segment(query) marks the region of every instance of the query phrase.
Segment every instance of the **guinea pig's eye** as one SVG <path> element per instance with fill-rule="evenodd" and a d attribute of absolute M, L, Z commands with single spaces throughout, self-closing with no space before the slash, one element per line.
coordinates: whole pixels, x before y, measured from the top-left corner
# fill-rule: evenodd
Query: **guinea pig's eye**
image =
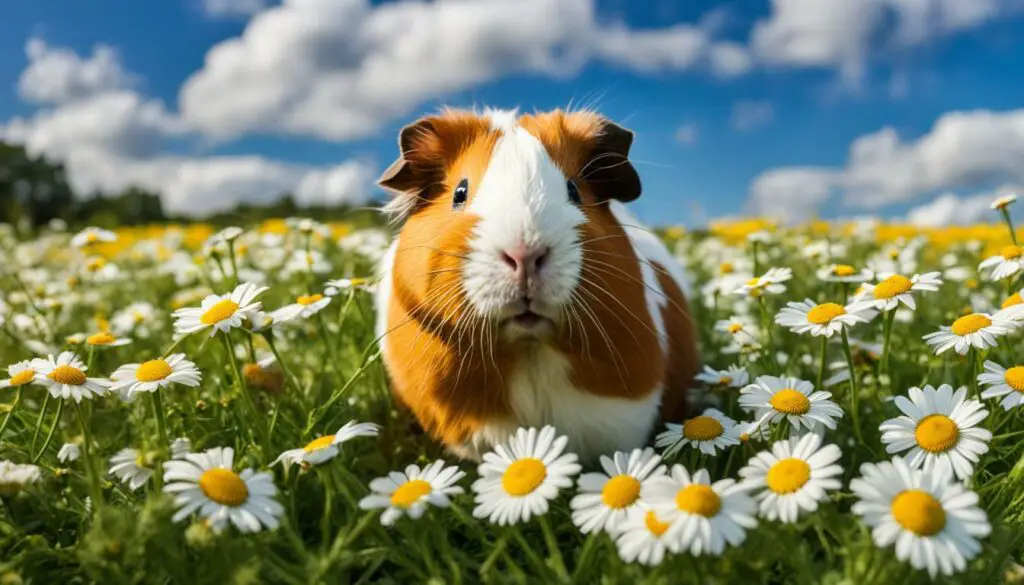
<path fill-rule="evenodd" d="M 468 196 L 468 179 L 463 178 L 456 187 L 453 194 L 453 200 L 452 205 L 453 209 L 461 209 L 464 205 Z"/>
<path fill-rule="evenodd" d="M 582 202 L 580 194 L 576 185 L 573 180 L 569 179 L 567 182 L 567 188 L 569 200 L 575 204 L 579 206 Z"/>

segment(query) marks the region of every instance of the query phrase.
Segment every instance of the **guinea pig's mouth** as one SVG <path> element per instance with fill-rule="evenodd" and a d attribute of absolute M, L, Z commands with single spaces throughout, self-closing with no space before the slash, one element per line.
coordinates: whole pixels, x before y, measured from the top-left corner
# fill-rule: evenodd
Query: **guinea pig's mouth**
<path fill-rule="evenodd" d="M 536 310 L 531 307 L 521 307 L 501 321 L 505 330 L 513 335 L 513 337 L 541 337 L 555 330 L 555 320 Z"/>

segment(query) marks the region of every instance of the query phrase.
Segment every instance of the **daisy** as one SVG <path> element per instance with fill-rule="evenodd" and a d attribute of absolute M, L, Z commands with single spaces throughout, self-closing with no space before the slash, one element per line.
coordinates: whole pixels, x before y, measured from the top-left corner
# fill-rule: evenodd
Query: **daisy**
<path fill-rule="evenodd" d="M 175 383 L 191 387 L 198 387 L 201 380 L 200 372 L 193 362 L 186 359 L 184 353 L 177 353 L 164 358 L 157 358 L 140 363 L 122 365 L 110 376 L 113 383 L 111 390 L 121 393 L 125 398 L 132 398 L 136 393 L 151 392 L 167 387 Z"/>
<path fill-rule="evenodd" d="M 170 450 L 172 459 L 180 460 L 185 458 L 185 456 L 191 453 L 192 445 L 190 440 L 185 437 L 178 437 L 170 444 Z"/>
<path fill-rule="evenodd" d="M 960 317 L 949 326 L 941 326 L 939 331 L 924 335 L 923 339 L 928 345 L 933 347 L 936 355 L 941 354 L 950 349 L 954 349 L 960 355 L 967 354 L 972 347 L 979 349 L 986 349 L 997 345 L 996 338 L 1014 330 L 1017 325 L 1010 317 L 1014 308 L 1010 308 L 993 314 L 981 313 L 973 313 Z"/>
<path fill-rule="evenodd" d="M 716 331 L 727 333 L 741 346 L 748 346 L 757 344 L 759 336 L 759 331 L 756 325 L 749 321 L 736 316 L 733 316 L 726 320 L 720 320 L 716 322 L 714 327 Z"/>
<path fill-rule="evenodd" d="M 695 377 L 696 380 L 701 381 L 709 385 L 714 386 L 738 388 L 746 385 L 749 379 L 749 375 L 745 368 L 734 365 L 725 370 L 715 370 L 709 366 L 705 366 L 702 372 Z"/>
<path fill-rule="evenodd" d="M 70 443 L 65 443 L 60 448 L 57 455 L 58 461 L 62 463 L 68 463 L 73 462 L 79 459 L 81 453 L 80 449 L 76 444 Z"/>
<path fill-rule="evenodd" d="M 320 252 L 316 250 L 304 251 L 306 250 L 296 250 L 290 258 L 283 268 L 283 274 L 288 275 L 300 273 L 326 274 L 332 269 L 332 264 L 326 260 Z"/>
<path fill-rule="evenodd" d="M 117 237 L 114 233 L 104 229 L 90 226 L 86 228 L 72 237 L 71 244 L 76 248 L 84 248 L 88 246 L 102 242 L 111 242 L 116 241 Z"/>
<path fill-rule="evenodd" d="M 645 565 L 652 566 L 658 565 L 663 561 L 668 545 L 667 535 L 671 524 L 662 521 L 654 511 L 647 510 L 623 520 L 616 544 L 620 558 L 626 562 L 638 562 Z"/>
<path fill-rule="evenodd" d="M 61 353 L 55 358 L 51 353 L 46 360 L 36 360 L 37 366 L 38 381 L 46 387 L 53 398 L 73 399 L 79 403 L 83 398 L 90 399 L 96 396 L 104 396 L 109 390 L 110 383 L 107 379 L 93 378 L 88 378 L 84 372 L 88 369 L 83 362 L 77 358 L 73 352 L 66 351 Z"/>
<path fill-rule="evenodd" d="M 0 381 L 0 389 L 12 387 L 16 387 L 34 383 L 37 379 L 37 369 L 41 364 L 38 363 L 43 360 L 34 359 L 30 360 L 25 360 L 7 366 L 8 378 Z"/>
<path fill-rule="evenodd" d="M 818 508 L 818 503 L 827 499 L 826 490 L 836 490 L 842 487 L 840 478 L 843 469 L 836 463 L 842 454 L 836 445 L 822 446 L 822 437 L 814 433 L 808 433 L 799 438 L 776 442 L 769 451 L 762 451 L 748 461 L 748 465 L 738 471 L 748 486 L 761 491 L 754 496 L 759 502 L 760 514 L 770 520 L 778 519 L 785 523 L 796 523 L 801 511 L 813 512 Z"/>
<path fill-rule="evenodd" d="M 682 424 L 666 423 L 667 430 L 657 436 L 655 446 L 668 448 L 662 453 L 665 458 L 675 456 L 685 445 L 690 445 L 704 453 L 711 456 L 716 455 L 718 451 L 730 446 L 739 444 L 739 433 L 736 426 L 736 422 L 718 410 L 713 408 L 705 410 L 703 414 L 687 420 Z"/>
<path fill-rule="evenodd" d="M 844 264 L 832 264 L 817 270 L 817 277 L 821 280 L 829 282 L 856 283 L 862 283 L 870 280 L 873 276 L 872 271 L 865 269 L 858 269 L 853 266 Z"/>
<path fill-rule="evenodd" d="M 176 333 L 187 335 L 209 328 L 211 337 L 218 331 L 228 332 L 233 328 L 241 327 L 244 319 L 248 314 L 261 309 L 261 303 L 255 299 L 268 289 L 248 283 L 244 283 L 237 286 L 230 294 L 220 295 L 210 295 L 204 298 L 200 307 L 179 309 L 174 312 Z"/>
<path fill-rule="evenodd" d="M 923 388 L 911 387 L 908 392 L 909 398 L 897 396 L 893 402 L 904 415 L 884 421 L 879 428 L 888 453 L 907 453 L 907 463 L 913 468 L 922 468 L 927 473 L 952 471 L 960 481 L 968 479 L 981 455 L 987 452 L 992 433 L 977 426 L 989 414 L 980 401 L 966 398 L 967 390 L 965 386 L 954 392 L 950 385 L 945 384 L 936 389 L 928 385 Z"/>
<path fill-rule="evenodd" d="M 324 309 L 332 300 L 330 296 L 325 296 L 321 294 L 312 294 L 310 295 L 301 295 L 297 297 L 295 302 L 284 306 L 270 313 L 273 324 L 288 322 L 297 319 L 307 319 Z"/>
<path fill-rule="evenodd" d="M 152 304 L 144 302 L 138 302 L 129 305 L 123 309 L 115 313 L 111 319 L 111 330 L 120 335 L 124 335 L 135 332 L 144 337 L 148 335 L 148 329 L 144 326 L 156 318 L 156 310 Z"/>
<path fill-rule="evenodd" d="M 980 263 L 978 267 L 980 271 L 991 269 L 989 279 L 993 281 L 999 280 L 1016 275 L 1024 268 L 1024 249 L 1016 245 L 1008 245 L 1003 247 L 998 255 L 991 256 Z"/>
<path fill-rule="evenodd" d="M 1000 404 L 1007 411 L 1024 403 L 1024 366 L 1014 366 L 1007 369 L 991 361 L 985 361 L 984 366 L 984 372 L 978 376 L 978 383 L 989 386 L 981 394 L 982 399 L 996 398 L 1003 397 Z"/>
<path fill-rule="evenodd" d="M 122 483 L 127 484 L 131 491 L 136 491 L 144 485 L 155 472 L 144 466 L 144 456 L 138 451 L 131 448 L 124 448 L 109 459 L 110 466 L 108 473 L 118 478 Z"/>
<path fill-rule="evenodd" d="M 782 283 L 792 279 L 792 270 L 789 268 L 771 268 L 764 275 L 750 279 L 734 291 L 733 294 L 742 295 L 753 297 L 759 297 L 765 294 L 774 295 L 780 294 L 788 289 Z"/>
<path fill-rule="evenodd" d="M 217 244 L 231 242 L 237 239 L 245 231 L 241 228 L 236 226 L 229 226 L 212 235 L 208 240 L 208 243 Z"/>
<path fill-rule="evenodd" d="M 795 333 L 800 334 L 808 333 L 812 336 L 821 336 L 830 337 L 844 328 L 848 328 L 854 324 L 867 322 L 875 315 L 874 311 L 851 304 L 846 306 L 829 302 L 817 304 L 808 298 L 801 302 L 790 302 L 775 316 L 775 323 L 788 328 Z"/>
<path fill-rule="evenodd" d="M 646 511 L 639 498 L 643 484 L 653 478 L 665 475 L 665 466 L 661 464 L 661 458 L 650 448 L 638 449 L 628 452 L 616 452 L 612 458 L 601 456 L 600 461 L 603 472 L 585 473 L 578 478 L 578 493 L 570 502 L 573 522 L 584 535 L 596 530 L 615 534 L 630 516 L 644 516 Z"/>
<path fill-rule="evenodd" d="M 930 272 L 923 274 L 915 274 L 909 279 L 899 274 L 891 274 L 883 278 L 877 284 L 864 283 L 856 296 L 855 300 L 878 311 L 890 311 L 897 308 L 901 303 L 912 310 L 917 308 L 913 293 L 928 292 L 936 292 L 942 283 L 939 272 Z"/>
<path fill-rule="evenodd" d="M 131 340 L 127 338 L 119 338 L 109 331 L 100 331 L 100 332 L 90 335 L 85 338 L 84 343 L 90 347 L 99 348 L 119 347 L 131 343 Z"/>
<path fill-rule="evenodd" d="M 836 426 L 836 420 L 843 415 L 842 409 L 834 402 L 830 400 L 831 393 L 823 391 L 816 391 L 810 382 L 788 377 L 760 376 L 751 384 L 742 389 L 738 403 L 745 410 L 754 412 L 759 425 L 774 424 L 787 419 L 795 431 L 803 427 L 812 431 L 816 423 L 834 430 Z"/>
<path fill-rule="evenodd" d="M 991 527 L 977 495 L 944 473 L 935 474 L 912 468 L 901 458 L 897 457 L 890 462 L 866 463 L 861 466 L 861 477 L 851 480 L 850 489 L 859 499 L 851 508 L 871 530 L 876 547 L 886 547 L 895 544 L 896 557 L 902 561 L 909 561 L 914 568 L 927 570 L 933 578 L 939 573 L 949 575 L 965 570 L 967 563 L 981 552 L 982 548 L 978 540 L 989 535 Z"/>
<path fill-rule="evenodd" d="M 292 464 L 300 464 L 305 468 L 323 463 L 332 459 L 338 455 L 342 444 L 358 437 L 372 437 L 377 436 L 379 426 L 373 423 L 358 423 L 354 420 L 348 422 L 333 435 L 325 435 L 313 440 L 304 447 L 283 452 L 271 465 L 281 463 L 286 467 Z"/>
<path fill-rule="evenodd" d="M 373 283 L 372 279 L 368 278 L 340 278 L 342 279 L 326 280 L 324 294 L 328 296 L 337 296 L 341 291 L 353 289 L 368 289 L 372 287 Z"/>
<path fill-rule="evenodd" d="M 17 464 L 7 460 L 0 460 L 0 495 L 8 496 L 12 496 L 17 494 L 27 486 L 39 481 L 41 477 L 40 468 L 34 465 L 26 464 Z"/>
<path fill-rule="evenodd" d="M 556 497 L 559 489 L 572 487 L 572 478 L 582 469 L 575 454 L 563 452 L 568 441 L 566 436 L 556 436 L 555 427 L 546 426 L 539 431 L 535 428 L 521 428 L 504 444 L 497 445 L 492 452 L 485 453 L 478 469 L 480 477 L 472 486 L 475 496 L 476 507 L 473 512 L 474 517 L 484 518 L 499 525 L 509 525 L 528 521 L 533 516 L 540 516 L 547 512 L 550 500 Z"/>
<path fill-rule="evenodd" d="M 178 522 L 196 512 L 204 518 L 214 532 L 219 533 L 231 522 L 243 533 L 255 533 L 265 528 L 276 529 L 285 510 L 275 499 L 277 491 L 270 474 L 247 469 L 239 474 L 232 470 L 234 452 L 231 447 L 209 449 L 201 453 L 190 453 L 182 460 L 173 460 L 164 463 L 164 479 L 168 482 L 163 491 L 174 495 L 175 505 L 180 507 L 171 520 Z"/>
<path fill-rule="evenodd" d="M 691 476 L 683 466 L 677 464 L 672 467 L 671 475 L 656 478 L 644 486 L 642 497 L 660 520 L 670 525 L 664 537 L 671 552 L 687 551 L 695 557 L 704 554 L 721 555 L 727 543 L 736 547 L 746 538 L 746 529 L 753 529 L 758 524 L 754 516 L 756 508 L 754 500 L 748 495 L 746 487 L 732 479 L 724 479 L 712 484 L 708 472 L 703 469 L 697 471 Z"/>
<path fill-rule="evenodd" d="M 359 508 L 366 510 L 385 508 L 380 518 L 381 524 L 385 526 L 392 526 L 397 519 L 406 514 L 413 520 L 419 519 L 424 513 L 429 505 L 445 508 L 450 505 L 450 497 L 464 493 L 463 487 L 454 485 L 466 475 L 455 466 L 447 466 L 443 460 L 438 460 L 422 469 L 416 465 L 408 465 L 403 472 L 392 472 L 386 477 L 377 478 L 370 482 L 369 486 L 372 493 L 359 501 Z"/>
<path fill-rule="evenodd" d="M 1008 206 L 1016 202 L 1018 197 L 1014 192 L 997 198 L 990 205 L 991 210 L 1006 210 Z"/>

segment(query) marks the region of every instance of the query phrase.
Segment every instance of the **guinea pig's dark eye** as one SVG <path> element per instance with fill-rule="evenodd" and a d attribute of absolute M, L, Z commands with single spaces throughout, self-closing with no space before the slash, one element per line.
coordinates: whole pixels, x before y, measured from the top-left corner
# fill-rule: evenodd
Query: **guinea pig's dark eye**
<path fill-rule="evenodd" d="M 578 206 L 582 203 L 580 194 L 576 185 L 574 181 L 570 179 L 571 180 L 567 180 L 567 188 L 569 200 Z"/>
<path fill-rule="evenodd" d="M 468 179 L 463 178 L 456 187 L 453 194 L 453 200 L 452 205 L 453 209 L 461 209 L 464 205 L 468 196 Z"/>

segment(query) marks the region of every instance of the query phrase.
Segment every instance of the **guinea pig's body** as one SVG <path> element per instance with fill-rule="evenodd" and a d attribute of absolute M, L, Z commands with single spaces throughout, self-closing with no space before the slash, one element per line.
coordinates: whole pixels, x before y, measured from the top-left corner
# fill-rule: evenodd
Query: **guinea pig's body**
<path fill-rule="evenodd" d="M 508 112 L 448 112 L 405 128 L 399 141 L 403 153 L 380 182 L 398 195 L 390 207 L 402 216 L 403 226 L 384 259 L 378 298 L 378 334 L 394 391 L 427 431 L 463 457 L 476 458 L 522 426 L 552 425 L 569 437 L 569 448 L 585 458 L 644 446 L 657 419 L 682 417 L 686 392 L 698 367 L 694 327 L 686 304 L 682 269 L 654 234 L 639 224 L 622 202 L 639 197 L 639 180 L 626 155 L 633 135 L 591 112 L 558 112 L 518 117 Z"/>

